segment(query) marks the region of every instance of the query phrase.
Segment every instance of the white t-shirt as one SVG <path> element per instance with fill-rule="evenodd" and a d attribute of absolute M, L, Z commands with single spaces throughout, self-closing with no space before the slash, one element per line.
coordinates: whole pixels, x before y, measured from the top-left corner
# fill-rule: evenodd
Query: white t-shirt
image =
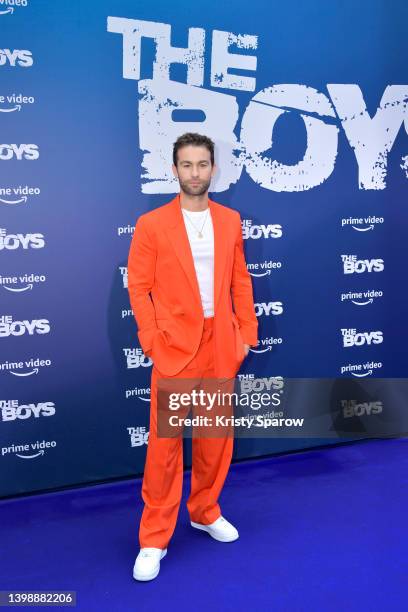
<path fill-rule="evenodd" d="M 204 313 L 204 317 L 209 317 L 214 316 L 214 243 L 213 227 L 210 209 L 208 208 L 203 211 L 193 211 L 187 210 L 182 207 L 182 211 L 187 232 L 192 252 L 199 289 Z M 203 237 L 199 238 L 198 233 L 203 226 L 202 232 Z"/>

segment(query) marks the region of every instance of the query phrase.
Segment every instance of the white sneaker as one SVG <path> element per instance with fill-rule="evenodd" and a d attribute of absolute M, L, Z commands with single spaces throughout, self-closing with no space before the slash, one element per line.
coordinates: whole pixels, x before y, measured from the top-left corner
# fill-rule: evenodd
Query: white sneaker
<path fill-rule="evenodd" d="M 239 538 L 239 534 L 236 528 L 223 517 L 221 515 L 216 521 L 211 524 L 207 525 L 197 523 L 190 521 L 193 527 L 207 532 L 215 539 L 222 542 L 230 542 Z"/>
<path fill-rule="evenodd" d="M 163 549 L 150 547 L 144 547 L 146 548 L 141 548 L 134 565 L 133 574 L 134 579 L 141 581 L 146 581 L 154 579 L 158 575 L 160 568 L 160 561 L 167 553 L 167 549 Z"/>

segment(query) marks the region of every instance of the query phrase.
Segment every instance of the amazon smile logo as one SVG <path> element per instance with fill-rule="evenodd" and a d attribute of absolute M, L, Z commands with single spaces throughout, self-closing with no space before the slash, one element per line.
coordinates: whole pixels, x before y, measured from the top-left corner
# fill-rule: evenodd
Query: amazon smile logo
<path fill-rule="evenodd" d="M 16 376 L 25 377 L 38 374 L 39 370 L 38 368 L 34 368 L 34 369 L 28 372 L 21 373 L 17 372 L 9 371 L 9 373 Z"/>
<path fill-rule="evenodd" d="M 6 287 L 8 286 L 2 285 L 2 286 L 4 289 L 12 292 L 22 292 L 27 290 L 31 290 L 33 287 L 33 286 L 30 282 L 30 284 L 24 287 L 20 288 Z"/>
<path fill-rule="evenodd" d="M 376 226 L 384 223 L 384 217 L 368 216 L 363 218 L 359 218 L 349 217 L 341 219 L 341 228 L 349 227 L 358 232 L 362 232 L 373 231 Z"/>
<path fill-rule="evenodd" d="M 280 338 L 271 337 L 267 337 L 258 341 L 258 344 L 256 348 L 249 348 L 250 351 L 258 354 L 265 353 L 272 350 L 273 346 L 282 344 L 284 339 Z"/>
<path fill-rule="evenodd" d="M 252 263 L 247 264 L 247 269 L 250 275 L 254 277 L 260 277 L 269 276 L 273 270 L 280 269 L 282 268 L 282 264 L 280 261 L 266 260 L 262 262 Z"/>
<path fill-rule="evenodd" d="M 369 231 L 374 229 L 374 225 L 370 225 L 370 226 L 363 228 L 359 228 L 355 226 L 352 226 L 352 227 L 354 230 L 362 232 Z"/>
<path fill-rule="evenodd" d="M 250 348 L 249 350 L 256 353 L 263 353 L 272 350 L 272 346 L 270 345 L 269 345 L 264 348 L 260 349 L 257 348 L 257 349 Z"/>
<path fill-rule="evenodd" d="M 7 361 L 0 363 L 0 373 L 7 373 L 14 376 L 21 377 L 26 377 L 38 374 L 42 368 L 49 367 L 51 366 L 51 360 L 49 359 L 31 358 L 31 359 L 18 362 L 11 362 Z"/>
<path fill-rule="evenodd" d="M 271 271 L 269 269 L 264 272 L 260 273 L 257 273 L 249 271 L 250 274 L 255 277 L 260 277 L 268 275 L 270 275 Z"/>
<path fill-rule="evenodd" d="M 1 457 L 10 456 L 15 456 L 19 458 L 28 460 L 33 459 L 44 456 L 46 450 L 57 447 L 57 442 L 54 440 L 48 441 L 44 440 L 40 441 L 35 441 L 37 442 L 18 445 L 19 444 L 14 444 L 7 446 L 1 448 Z"/>
<path fill-rule="evenodd" d="M 30 187 L 27 185 L 25 186 L 19 186 L 15 188 L 5 187 L 0 187 L 0 204 L 7 205 L 7 206 L 14 205 L 23 205 L 27 203 L 30 196 L 36 196 L 40 195 L 40 189 L 36 187 Z"/>
<path fill-rule="evenodd" d="M 13 15 L 16 8 L 26 8 L 28 5 L 28 0 L 0 0 L 0 16 L 9 15 Z M 8 8 L 2 8 L 6 6 Z"/>
<path fill-rule="evenodd" d="M 0 112 L 6 113 L 15 112 L 20 112 L 24 105 L 30 104 L 34 104 L 35 100 L 33 96 L 26 96 L 22 94 L 16 94 L 14 93 L 10 95 L 0 95 Z"/>
<path fill-rule="evenodd" d="M 14 293 L 20 293 L 32 290 L 35 284 L 44 283 L 46 280 L 46 275 L 26 274 L 25 275 L 13 276 L 0 276 L 0 287 L 7 291 Z M 15 286 L 19 284 L 21 286 Z"/>
<path fill-rule="evenodd" d="M 19 204 L 25 204 L 27 201 L 27 197 L 25 196 L 22 197 L 16 200 L 8 200 L 1 197 L 0 198 L 0 202 L 4 204 L 12 204 L 10 205 Z"/>
<path fill-rule="evenodd" d="M 362 292 L 353 292 L 341 293 L 340 298 L 341 302 L 350 302 L 358 306 L 366 306 L 374 303 L 374 300 L 378 299 L 383 297 L 383 291 L 379 290 L 369 290 Z"/>
<path fill-rule="evenodd" d="M 150 402 L 150 387 L 145 388 L 141 387 L 137 387 L 130 389 L 126 389 L 125 394 L 126 399 L 131 399 L 136 398 L 144 402 Z"/>
<path fill-rule="evenodd" d="M 370 376 L 376 371 L 382 368 L 383 365 L 382 362 L 376 362 L 372 361 L 370 362 L 353 364 L 349 364 L 345 365 L 340 368 L 340 373 L 343 375 L 350 375 L 358 378 L 362 378 Z"/>
<path fill-rule="evenodd" d="M 11 112 L 18 111 L 18 113 L 21 109 L 21 105 L 15 105 L 15 106 L 11 108 L 7 108 L 5 109 L 0 107 L 0 112 Z"/>

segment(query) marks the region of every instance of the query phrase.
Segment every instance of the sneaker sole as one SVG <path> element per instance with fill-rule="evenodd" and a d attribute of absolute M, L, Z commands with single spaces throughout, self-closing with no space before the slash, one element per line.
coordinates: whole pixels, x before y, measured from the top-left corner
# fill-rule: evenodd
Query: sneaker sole
<path fill-rule="evenodd" d="M 142 581 L 148 581 L 154 579 L 159 574 L 160 568 L 160 563 L 159 566 L 152 574 L 145 575 L 147 574 L 138 574 L 137 572 L 133 571 L 133 577 L 135 580 Z M 167 553 L 167 549 L 165 549 L 161 555 L 160 560 L 160 561 L 165 557 Z"/>
<path fill-rule="evenodd" d="M 224 537 L 213 534 L 207 526 L 196 523 L 192 521 L 190 521 L 191 526 L 195 528 L 206 532 L 214 539 L 221 542 L 230 542 L 235 541 L 239 538 L 239 534 L 235 537 Z"/>

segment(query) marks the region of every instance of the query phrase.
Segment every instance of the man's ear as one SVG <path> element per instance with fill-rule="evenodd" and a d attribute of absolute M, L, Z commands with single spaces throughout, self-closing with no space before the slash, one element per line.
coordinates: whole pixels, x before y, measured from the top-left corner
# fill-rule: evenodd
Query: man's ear
<path fill-rule="evenodd" d="M 178 178 L 178 172 L 176 167 L 173 162 L 172 166 L 172 170 L 175 177 Z"/>
<path fill-rule="evenodd" d="M 215 163 L 214 163 L 212 167 L 211 176 L 213 177 L 215 175 L 218 170 L 218 168 Z"/>

